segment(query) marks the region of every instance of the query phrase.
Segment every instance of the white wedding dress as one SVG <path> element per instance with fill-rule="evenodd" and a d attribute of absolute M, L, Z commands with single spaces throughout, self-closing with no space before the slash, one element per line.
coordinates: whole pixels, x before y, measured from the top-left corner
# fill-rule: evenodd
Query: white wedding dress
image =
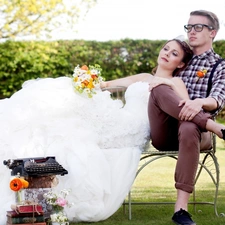
<path fill-rule="evenodd" d="M 93 98 L 86 98 L 74 92 L 71 79 L 67 77 L 47 78 L 27 81 L 23 84 L 23 88 L 8 99 L 0 100 L 0 161 L 19 158 L 55 156 L 57 161 L 68 171 L 68 175 L 58 176 L 60 182 L 56 188 L 60 190 L 63 188 L 72 189 L 68 199 L 75 204 L 66 211 L 71 221 L 98 221 L 106 219 L 114 213 L 121 205 L 133 182 L 142 149 L 148 140 L 150 131 L 147 113 L 147 108 L 149 93 L 147 83 L 140 82 L 130 85 L 125 94 L 126 102 L 124 107 L 122 101 L 112 99 L 109 92 L 99 90 Z M 11 170 L 2 164 L 0 172 L 1 196 L 1 210 L 0 223 L 5 225 L 6 217 L 6 212 L 15 201 L 14 193 L 9 187 L 9 182 L 11 178 Z"/>

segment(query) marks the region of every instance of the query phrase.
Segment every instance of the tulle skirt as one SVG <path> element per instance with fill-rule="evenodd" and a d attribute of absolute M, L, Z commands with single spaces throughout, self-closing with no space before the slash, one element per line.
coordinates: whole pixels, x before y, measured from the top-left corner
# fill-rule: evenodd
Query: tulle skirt
<path fill-rule="evenodd" d="M 107 219 L 119 208 L 129 191 L 134 180 L 141 152 L 149 138 L 150 129 L 147 114 L 147 104 L 149 95 L 147 83 L 138 82 L 130 86 L 125 93 L 126 105 L 120 100 L 112 100 L 110 92 L 98 90 L 96 95 L 91 98 L 86 98 L 74 92 L 70 77 L 61 77 L 32 80 L 25 82 L 22 89 L 9 98 L 0 101 L 0 123 L 1 127 L 0 136 L 0 160 L 21 158 L 55 156 L 57 161 L 68 170 L 68 175 L 58 176 L 59 183 L 54 189 L 72 189 L 69 198 L 74 205 L 66 210 L 70 220 L 77 221 L 98 221 Z M 1 195 L 2 203 L 0 220 L 2 224 L 6 221 L 6 212 L 15 201 L 15 194 L 9 187 L 9 182 L 11 178 L 11 171 L 3 164 L 0 173 Z"/>

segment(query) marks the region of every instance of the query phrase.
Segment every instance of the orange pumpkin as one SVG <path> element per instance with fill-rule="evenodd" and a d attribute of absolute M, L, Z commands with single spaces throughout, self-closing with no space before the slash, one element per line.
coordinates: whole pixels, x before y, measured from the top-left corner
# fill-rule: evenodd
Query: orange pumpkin
<path fill-rule="evenodd" d="M 17 178 L 19 177 L 12 179 L 10 182 L 10 189 L 14 191 L 18 191 L 23 188 L 27 188 L 29 186 L 29 182 L 21 178 Z"/>

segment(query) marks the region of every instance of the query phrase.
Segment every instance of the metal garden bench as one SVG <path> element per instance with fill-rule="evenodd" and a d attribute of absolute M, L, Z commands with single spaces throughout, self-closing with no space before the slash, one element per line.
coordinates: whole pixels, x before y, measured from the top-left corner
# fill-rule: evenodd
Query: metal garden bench
<path fill-rule="evenodd" d="M 201 151 L 198 169 L 195 180 L 196 185 L 203 171 L 205 171 L 209 176 L 211 180 L 214 187 L 214 193 L 212 197 L 212 201 L 205 201 L 197 199 L 197 190 L 193 190 L 192 199 L 189 203 L 194 205 L 195 211 L 198 204 L 205 205 L 213 205 L 215 216 L 219 216 L 217 209 L 217 201 L 219 188 L 220 174 L 219 164 L 216 155 L 216 135 L 212 134 L 212 148 L 207 150 Z M 177 160 L 178 156 L 178 151 L 159 151 L 150 145 L 150 141 L 148 147 L 147 145 L 145 149 L 142 153 L 140 160 L 139 167 L 138 167 L 135 179 L 139 176 L 142 171 L 150 164 L 157 160 L 162 159 L 168 157 Z M 132 216 L 132 205 L 137 205 L 168 204 L 175 204 L 176 201 L 172 202 L 164 201 L 166 202 L 157 201 L 159 202 L 154 201 L 150 202 L 140 201 L 132 201 L 133 191 L 132 193 L 132 187 L 128 194 L 128 198 L 124 201 L 123 205 L 125 213 L 126 209 L 126 205 L 128 205 L 128 211 L 130 221 Z M 111 87 L 103 90 L 107 90 L 112 93 L 112 97 L 120 99 L 124 102 L 124 94 L 126 90 L 126 87 Z M 222 215 L 224 214 L 219 214 Z"/>

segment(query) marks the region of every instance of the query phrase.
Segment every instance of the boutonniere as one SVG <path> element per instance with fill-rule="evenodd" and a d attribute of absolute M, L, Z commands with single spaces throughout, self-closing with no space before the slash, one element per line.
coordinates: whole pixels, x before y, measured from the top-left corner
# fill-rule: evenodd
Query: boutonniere
<path fill-rule="evenodd" d="M 197 79 L 196 77 L 196 81 L 197 83 L 200 78 L 204 78 L 204 77 L 207 72 L 207 70 L 205 69 L 203 69 L 196 72 Z"/>

